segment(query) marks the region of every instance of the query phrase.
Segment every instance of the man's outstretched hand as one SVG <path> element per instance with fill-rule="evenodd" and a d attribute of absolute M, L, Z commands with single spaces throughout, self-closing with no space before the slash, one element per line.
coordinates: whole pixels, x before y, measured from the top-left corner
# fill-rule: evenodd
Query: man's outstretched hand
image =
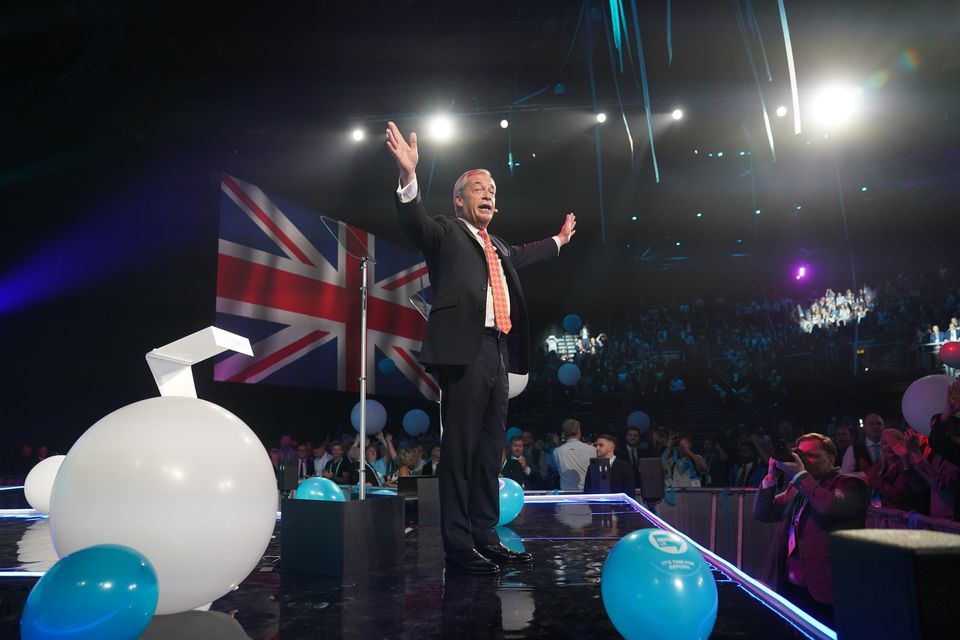
<path fill-rule="evenodd" d="M 402 188 L 406 186 L 415 178 L 415 171 L 419 158 L 416 133 L 410 132 L 409 142 L 405 140 L 395 123 L 388 122 L 386 133 L 386 146 L 395 159 L 400 171 L 400 180 Z"/>
<path fill-rule="evenodd" d="M 566 215 L 565 221 L 560 231 L 557 236 L 562 246 L 570 242 L 575 233 L 576 219 L 574 213 L 571 212 Z"/>

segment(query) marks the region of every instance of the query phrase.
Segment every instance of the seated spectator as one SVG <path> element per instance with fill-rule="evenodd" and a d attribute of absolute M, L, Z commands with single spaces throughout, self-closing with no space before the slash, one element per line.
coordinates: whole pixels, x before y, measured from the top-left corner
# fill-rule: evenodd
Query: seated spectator
<path fill-rule="evenodd" d="M 736 462 L 729 472 L 727 483 L 729 487 L 759 487 L 767 470 L 767 465 L 760 457 L 755 445 L 749 440 L 744 439 L 739 442 L 737 451 Z"/>
<path fill-rule="evenodd" d="M 818 433 L 809 433 L 800 437 L 792 461 L 785 462 L 770 458 L 767 473 L 762 482 L 754 503 L 754 518 L 764 522 L 779 522 L 764 573 L 764 580 L 778 592 L 831 625 L 833 594 L 829 548 L 829 535 L 837 530 L 864 528 L 869 502 L 869 492 L 861 477 L 843 473 L 836 466 L 836 447 L 830 439 Z M 775 495 L 776 472 L 778 468 L 790 479 L 787 490 Z"/>
<path fill-rule="evenodd" d="M 523 453 L 523 441 L 521 436 L 515 436 L 511 438 L 509 445 L 504 452 L 499 476 L 513 480 L 523 488 L 526 484 L 528 479 L 532 474 L 532 468 L 528 463 Z"/>
<path fill-rule="evenodd" d="M 554 450 L 554 455 L 558 468 L 561 490 L 582 492 L 587 471 L 591 460 L 596 454 L 595 448 L 590 445 L 580 441 L 581 435 L 581 426 L 578 420 L 568 419 L 562 423 L 562 429 L 566 442 L 561 446 Z"/>
<path fill-rule="evenodd" d="M 314 469 L 319 472 L 322 472 L 325 467 L 327 462 L 332 459 L 332 455 L 328 453 L 324 444 L 320 444 L 314 448 Z"/>
<path fill-rule="evenodd" d="M 434 444 L 430 450 L 430 458 L 424 465 L 420 474 L 425 476 L 437 475 L 437 467 L 440 461 L 441 449 L 440 444 Z"/>
<path fill-rule="evenodd" d="M 333 480 L 336 484 L 352 484 L 354 475 L 356 469 L 352 462 L 345 458 L 343 445 L 339 442 L 335 442 L 331 444 L 331 450 L 332 458 L 326 465 L 322 473 L 323 477 Z"/>
<path fill-rule="evenodd" d="M 859 464 L 864 470 L 866 484 L 879 498 L 880 506 L 908 511 L 928 513 L 930 501 L 929 488 L 921 486 L 921 490 L 914 489 L 909 480 L 902 460 L 909 455 L 905 434 L 897 429 L 889 428 L 884 430 L 881 437 L 883 460 L 881 464 L 872 464 L 863 459 Z"/>
<path fill-rule="evenodd" d="M 298 467 L 298 481 L 301 482 L 306 479 L 316 475 L 313 458 L 310 456 L 310 452 L 305 445 L 299 445 L 297 449 L 297 458 L 296 463 Z"/>
<path fill-rule="evenodd" d="M 664 473 L 665 486 L 677 488 L 682 487 L 701 487 L 700 476 L 707 472 L 707 465 L 703 458 L 692 450 L 692 444 L 689 436 L 678 434 L 672 437 L 670 443 L 661 456 L 661 462 Z"/>
<path fill-rule="evenodd" d="M 607 486 L 597 487 L 593 484 L 594 471 L 589 469 L 585 478 L 584 493 L 624 493 L 631 497 L 635 496 L 636 486 L 634 474 L 629 464 L 624 460 L 615 456 L 614 452 L 617 442 L 614 436 L 604 434 L 596 438 L 595 447 L 598 460 L 605 461 L 609 464 L 608 482 Z"/>
<path fill-rule="evenodd" d="M 409 477 L 415 475 L 413 471 L 418 464 L 418 460 L 413 448 L 407 447 L 401 447 L 397 454 L 397 470 L 387 478 L 386 486 L 393 487 L 397 487 L 399 477 Z"/>

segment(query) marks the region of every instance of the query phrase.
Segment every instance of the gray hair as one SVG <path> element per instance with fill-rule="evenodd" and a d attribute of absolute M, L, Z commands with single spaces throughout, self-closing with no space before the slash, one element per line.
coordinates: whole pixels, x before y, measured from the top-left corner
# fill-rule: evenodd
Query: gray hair
<path fill-rule="evenodd" d="M 454 210 L 456 216 L 458 213 L 458 209 L 456 203 L 456 197 L 463 194 L 467 180 L 472 175 L 478 173 L 484 174 L 492 179 L 492 174 L 486 169 L 478 168 L 480 169 L 472 169 L 465 172 L 456 180 L 453 188 Z"/>

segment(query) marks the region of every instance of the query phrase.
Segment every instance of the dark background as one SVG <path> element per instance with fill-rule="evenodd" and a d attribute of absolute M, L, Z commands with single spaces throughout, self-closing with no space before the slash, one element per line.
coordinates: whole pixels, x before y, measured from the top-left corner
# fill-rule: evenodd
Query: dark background
<path fill-rule="evenodd" d="M 2 448 L 27 441 L 64 450 L 96 419 L 127 403 L 157 394 L 142 354 L 213 322 L 220 172 L 226 172 L 395 242 L 403 242 L 392 203 L 397 172 L 379 137 L 388 118 L 421 133 L 421 186 L 434 213 L 448 213 L 450 185 L 465 168 L 488 166 L 499 183 L 497 233 L 517 243 L 556 234 L 566 210 L 578 213 L 578 236 L 559 259 L 524 274 L 536 339 L 557 328 L 566 312 L 601 320 L 615 304 L 668 303 L 703 296 L 807 295 L 850 285 L 848 249 L 839 215 L 838 165 L 860 283 L 874 283 L 900 272 L 926 273 L 957 264 L 958 108 L 960 104 L 960 5 L 955 2 L 787 2 L 803 113 L 820 84 L 841 78 L 865 87 L 870 74 L 887 71 L 888 80 L 863 91 L 864 110 L 855 126 L 826 138 L 806 113 L 802 135 L 793 135 L 792 112 L 782 120 L 771 113 L 779 104 L 792 105 L 777 3 L 754 3 L 774 82 L 767 82 L 757 38 L 749 36 L 774 130 L 777 160 L 769 154 L 756 87 L 737 26 L 733 1 L 673 2 L 673 63 L 667 61 L 665 2 L 639 2 L 661 182 L 654 182 L 637 68 L 626 59 L 624 74 L 611 71 L 605 22 L 609 2 L 590 2 L 582 20 L 581 2 L 524 0 L 463 3 L 432 1 L 232 3 L 19 1 L 0 8 L 2 75 L 0 182 L 5 230 L 0 258 L 0 328 L 4 346 Z M 212 382 L 209 363 L 196 367 L 199 395 L 233 410 L 268 440 L 288 429 L 312 439 L 348 427 L 352 395 Z M 457 138 L 443 147 L 429 142 L 425 119 L 440 110 L 456 116 Z M 595 72 L 596 100 L 610 118 L 599 128 L 601 199 L 595 148 L 590 66 Z M 790 269 L 801 260 L 811 264 L 814 278 L 800 290 L 790 281 Z M 619 88 L 637 152 L 631 157 L 615 89 Z M 390 403 L 391 425 L 420 402 Z M 508 135 L 497 123 L 506 116 L 516 168 L 507 171 Z M 367 141 L 355 145 L 348 136 L 355 125 L 367 129 Z M 686 117 L 675 124 L 668 113 L 679 105 Z M 917 65 L 903 62 L 908 49 Z"/>

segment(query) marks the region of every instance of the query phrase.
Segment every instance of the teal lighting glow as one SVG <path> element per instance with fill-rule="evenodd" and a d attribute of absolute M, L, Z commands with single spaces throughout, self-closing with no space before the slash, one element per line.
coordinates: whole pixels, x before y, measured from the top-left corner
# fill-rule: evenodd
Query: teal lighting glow
<path fill-rule="evenodd" d="M 635 215 L 631 217 L 632 222 L 633 221 L 637 221 L 638 220 L 638 216 Z"/>
<path fill-rule="evenodd" d="M 680 241 L 676 241 L 675 244 L 676 248 L 677 247 L 681 246 L 681 242 Z"/>
<path fill-rule="evenodd" d="M 717 157 L 720 158 L 722 158 L 724 156 L 724 152 L 721 151 L 717 153 Z"/>
<path fill-rule="evenodd" d="M 696 214 L 697 219 L 698 218 L 702 218 L 703 217 L 703 213 L 698 211 Z"/>
<path fill-rule="evenodd" d="M 756 209 L 754 213 L 756 214 L 754 215 L 761 215 L 761 209 Z"/>
<path fill-rule="evenodd" d="M 868 191 L 868 187 L 866 186 L 861 186 L 860 191 L 862 192 L 866 192 Z"/>
<path fill-rule="evenodd" d="M 737 239 L 736 242 L 738 244 L 742 244 L 743 240 L 741 239 Z"/>
<path fill-rule="evenodd" d="M 798 204 L 794 207 L 796 211 L 800 211 L 802 209 L 802 205 L 800 204 Z"/>

